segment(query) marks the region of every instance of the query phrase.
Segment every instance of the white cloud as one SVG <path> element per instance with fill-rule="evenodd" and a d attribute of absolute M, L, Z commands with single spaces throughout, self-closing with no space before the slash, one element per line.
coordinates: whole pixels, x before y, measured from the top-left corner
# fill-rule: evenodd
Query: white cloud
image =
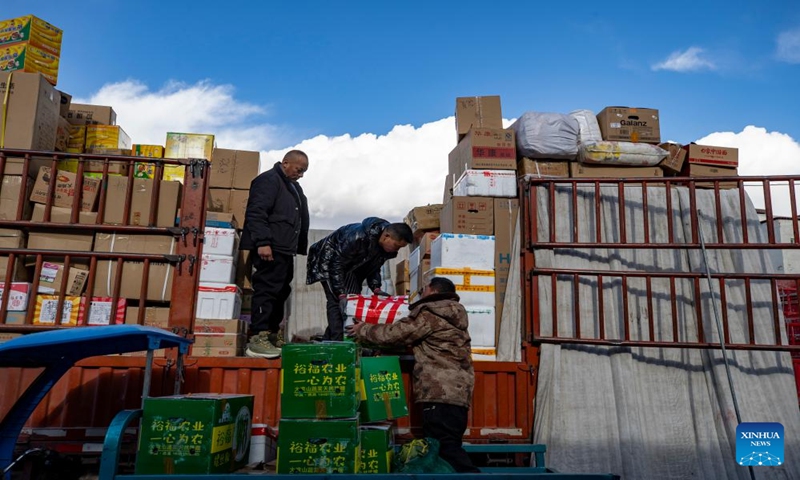
<path fill-rule="evenodd" d="M 264 149 L 278 146 L 276 141 L 281 129 L 275 126 L 256 122 L 268 112 L 264 107 L 239 101 L 234 98 L 234 87 L 227 85 L 214 85 L 208 82 L 200 82 L 193 85 L 176 82 L 170 82 L 157 91 L 152 91 L 144 84 L 135 80 L 128 80 L 123 82 L 107 84 L 88 99 L 74 98 L 73 102 L 112 106 L 117 113 L 118 124 L 122 126 L 135 143 L 152 144 L 164 144 L 167 132 L 212 133 L 216 135 L 216 143 L 222 147 L 235 146 L 242 149 Z"/>
<path fill-rule="evenodd" d="M 800 174 L 800 144 L 789 135 L 778 132 L 769 132 L 765 128 L 753 126 L 747 126 L 740 132 L 718 132 L 710 134 L 696 141 L 699 144 L 739 148 L 739 175 L 746 176 L 791 175 Z M 788 184 L 784 183 L 774 182 L 771 191 L 772 203 L 775 214 L 780 215 L 790 215 L 791 211 Z M 759 182 L 757 188 L 747 188 L 748 193 L 756 206 L 761 209 L 764 205 L 764 195 L 763 188 Z M 796 197 L 800 202 L 800 189 Z"/>
<path fill-rule="evenodd" d="M 717 68 L 714 62 L 705 57 L 705 50 L 698 47 L 691 47 L 684 51 L 676 51 L 669 55 L 666 60 L 652 66 L 652 70 L 656 71 L 661 70 L 667 70 L 679 72 L 687 72 L 705 70 L 713 70 Z"/>
<path fill-rule="evenodd" d="M 800 63 L 800 27 L 783 32 L 779 34 L 776 41 L 777 45 L 776 52 L 777 59 L 790 63 Z"/>

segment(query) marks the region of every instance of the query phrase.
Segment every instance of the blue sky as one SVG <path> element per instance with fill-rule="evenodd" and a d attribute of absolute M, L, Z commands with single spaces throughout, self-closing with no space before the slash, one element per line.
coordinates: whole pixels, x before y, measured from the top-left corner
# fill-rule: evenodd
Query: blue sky
<path fill-rule="evenodd" d="M 342 2 L 219 2 L 85 0 L 79 3 L 48 1 L 4 0 L 3 18 L 32 13 L 65 30 L 58 87 L 83 100 L 109 99 L 109 85 L 117 85 L 119 123 L 146 137 L 144 127 L 137 127 L 150 101 L 184 91 L 170 115 L 203 103 L 209 89 L 225 99 L 210 103 L 226 124 L 206 118 L 216 113 L 207 110 L 196 123 L 173 120 L 180 125 L 222 129 L 232 126 L 257 138 L 243 142 L 246 135 L 222 137 L 265 151 L 286 149 L 319 136 L 329 139 L 391 136 L 396 125 L 411 125 L 415 130 L 453 115 L 455 96 L 499 94 L 505 118 L 512 119 L 529 110 L 563 112 L 583 108 L 598 111 L 609 104 L 659 108 L 663 138 L 687 143 L 717 132 L 741 133 L 748 125 L 800 139 L 800 5 L 789 1 L 751 2 L 741 1 L 604 3 L 598 2 L 391 2 L 360 1 Z"/>

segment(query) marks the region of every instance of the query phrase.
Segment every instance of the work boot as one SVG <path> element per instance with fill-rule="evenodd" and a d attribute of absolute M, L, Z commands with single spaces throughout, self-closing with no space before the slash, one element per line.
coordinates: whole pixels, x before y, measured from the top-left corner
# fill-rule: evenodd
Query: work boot
<path fill-rule="evenodd" d="M 247 357 L 273 358 L 277 358 L 281 356 L 281 349 L 273 344 L 270 340 L 270 332 L 261 332 L 251 338 L 247 346 L 246 353 L 245 351 Z"/>
<path fill-rule="evenodd" d="M 282 348 L 285 344 L 284 333 L 284 328 L 279 329 L 277 334 L 269 333 L 269 340 L 274 346 L 278 348 Z"/>

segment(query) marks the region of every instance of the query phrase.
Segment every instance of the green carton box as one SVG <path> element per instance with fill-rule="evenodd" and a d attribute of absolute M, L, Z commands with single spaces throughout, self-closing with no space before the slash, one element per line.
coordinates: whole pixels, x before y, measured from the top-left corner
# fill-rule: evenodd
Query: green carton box
<path fill-rule="evenodd" d="M 287 419 L 281 418 L 279 427 L 277 461 L 276 469 L 278 474 L 334 473 L 343 474 L 353 474 L 357 472 L 357 466 L 360 455 L 358 418 L 329 420 Z"/>
<path fill-rule="evenodd" d="M 394 453 L 393 431 L 391 424 L 385 425 L 372 425 L 360 427 L 360 438 L 361 460 L 359 468 L 359 473 L 375 474 L 382 473 L 391 473 L 391 469 Z"/>
<path fill-rule="evenodd" d="M 357 390 L 357 373 L 359 348 L 356 344 L 345 342 L 327 342 L 314 344 L 286 344 L 282 350 L 281 391 L 281 418 L 318 418 L 351 418 L 356 416 L 360 399 Z"/>
<path fill-rule="evenodd" d="M 361 367 L 360 392 L 362 401 L 360 406 L 361 420 L 365 422 L 371 422 L 387 420 L 391 420 L 409 415 L 405 391 L 400 368 L 399 357 L 393 356 L 382 356 L 380 357 L 366 357 L 361 360 Z"/>
<path fill-rule="evenodd" d="M 146 398 L 141 425 L 136 467 L 136 474 L 193 474 L 230 473 L 242 467 L 247 463 L 249 456 L 253 401 L 253 395 L 217 394 L 196 394 Z"/>

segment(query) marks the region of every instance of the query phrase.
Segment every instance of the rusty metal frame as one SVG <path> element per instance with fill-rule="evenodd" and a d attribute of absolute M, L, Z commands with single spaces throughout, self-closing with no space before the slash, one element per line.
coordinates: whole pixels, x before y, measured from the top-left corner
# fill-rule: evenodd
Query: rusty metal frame
<path fill-rule="evenodd" d="M 688 186 L 690 209 L 696 210 L 696 191 L 700 188 L 714 191 L 716 217 L 721 218 L 720 190 L 732 186 L 739 191 L 741 225 L 747 225 L 745 188 L 761 187 L 764 195 L 767 243 L 757 243 L 748 238 L 747 229 L 742 229 L 742 242 L 725 242 L 722 222 L 716 222 L 717 243 L 705 243 L 705 249 L 762 250 L 800 250 L 800 226 L 798 222 L 796 188 L 800 186 L 800 176 L 770 176 L 772 177 L 643 178 L 614 179 L 610 178 L 528 178 L 520 180 L 523 252 L 522 256 L 525 326 L 522 338 L 534 344 L 545 343 L 561 344 L 570 343 L 612 346 L 678 348 L 721 348 L 720 342 L 712 342 L 703 328 L 702 303 L 696 302 L 698 316 L 696 341 L 678 340 L 677 303 L 675 295 L 677 278 L 693 282 L 695 295 L 699 295 L 701 282 L 707 276 L 701 272 L 657 272 L 584 269 L 578 270 L 537 267 L 535 260 L 535 250 L 581 248 L 698 250 L 702 248 L 698 235 L 699 225 L 696 215 L 690 219 L 691 241 L 687 243 L 676 242 L 673 224 L 672 188 Z M 800 290 L 800 274 L 745 273 L 732 274 L 712 274 L 711 278 L 720 285 L 721 303 L 726 304 L 725 282 L 736 280 L 744 283 L 747 300 L 746 309 L 748 341 L 744 343 L 731 343 L 726 309 L 722 308 L 723 337 L 725 348 L 744 350 L 770 350 L 800 352 L 800 345 L 785 344 L 780 335 L 780 305 L 783 285 L 793 285 Z M 601 202 L 595 202 L 595 229 L 583 238 L 594 235 L 590 241 L 580 241 L 579 233 L 581 229 L 577 213 L 570 216 L 572 241 L 557 241 L 555 207 L 556 185 L 570 187 L 573 212 L 577 212 L 579 187 L 594 188 L 595 198 L 601 198 L 601 189 L 616 189 L 619 203 L 617 224 L 618 242 L 603 241 Z M 648 314 L 647 325 L 650 340 L 631 339 L 627 321 L 623 322 L 624 332 L 621 338 L 606 338 L 603 287 L 603 278 L 612 278 L 621 280 L 622 296 L 627 299 L 628 279 L 644 279 Z M 553 301 L 553 312 L 542 312 L 538 296 L 540 282 L 548 282 L 553 296 L 557 295 L 557 281 L 568 277 L 575 292 L 580 281 L 587 278 L 596 283 L 595 291 L 599 309 L 594 320 L 600 335 L 591 337 L 581 332 L 580 304 L 576 304 L 572 335 L 560 334 L 557 327 L 559 313 Z M 771 344 L 755 343 L 751 281 L 769 282 L 773 307 L 772 331 L 776 334 Z M 666 279 L 670 282 L 673 341 L 654 341 L 653 293 L 652 284 L 653 279 Z M 650 219 L 647 213 L 648 189 L 655 187 L 666 189 L 667 242 L 653 243 L 650 237 Z M 793 242 L 777 242 L 771 196 L 773 187 L 784 185 L 789 189 Z M 626 226 L 625 186 L 635 186 L 642 189 L 644 243 L 630 241 Z M 542 210 L 550 212 L 544 234 L 541 239 L 539 229 Z M 541 336 L 541 326 L 544 321 L 552 322 L 552 336 Z M 535 190 L 543 188 L 548 191 L 546 204 L 542 206 Z M 624 318 L 629 318 L 628 304 L 626 300 L 622 305 Z"/>

